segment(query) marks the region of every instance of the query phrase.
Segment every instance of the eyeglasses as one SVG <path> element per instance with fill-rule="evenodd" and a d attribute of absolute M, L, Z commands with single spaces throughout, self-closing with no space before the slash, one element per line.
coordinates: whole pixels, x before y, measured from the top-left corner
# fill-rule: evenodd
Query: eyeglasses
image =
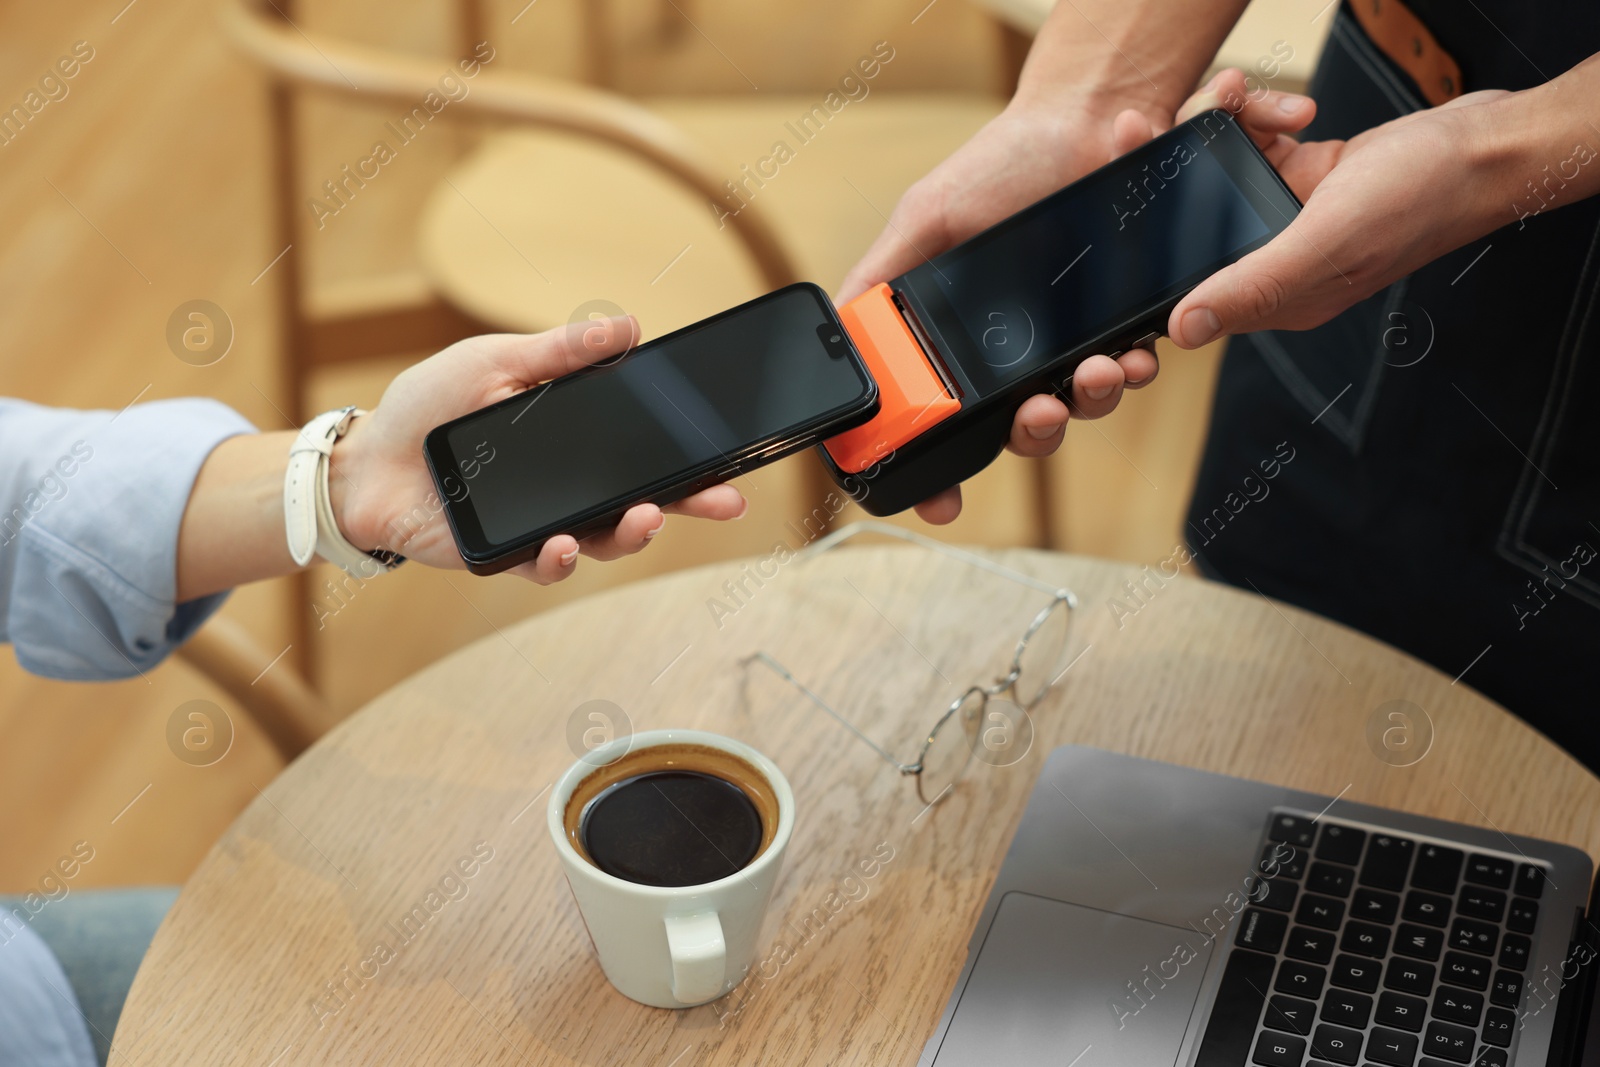
<path fill-rule="evenodd" d="M 1031 729 L 1027 714 L 1080 656 L 1067 661 L 1069 626 L 1078 599 L 1070 590 L 1052 586 L 981 556 L 889 524 L 866 521 L 841 528 L 801 552 L 801 557 L 814 556 L 863 533 L 878 533 L 920 545 L 1049 594 L 1051 601 L 1036 613 L 1018 642 L 1008 671 L 988 684 L 973 684 L 945 708 L 927 732 L 915 762 L 900 762 L 797 678 L 780 662 L 763 650 L 745 658 L 741 663 L 761 662 L 801 692 L 812 703 L 844 726 L 901 774 L 914 777 L 919 798 L 930 807 L 948 796 L 977 753 L 1014 748 L 1010 734 L 1017 726 L 1004 712 L 989 709 L 991 698 L 1006 696 L 1020 709 L 1024 725 Z M 1005 735 L 999 745 L 989 745 L 990 739 Z"/>

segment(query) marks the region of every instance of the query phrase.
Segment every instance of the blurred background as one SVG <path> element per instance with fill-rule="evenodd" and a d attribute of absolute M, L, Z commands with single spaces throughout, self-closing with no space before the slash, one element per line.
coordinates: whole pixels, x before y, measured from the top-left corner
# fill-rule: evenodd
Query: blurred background
<path fill-rule="evenodd" d="M 306 0 L 97 0 L 78 5 L 7 5 L 0 14 L 0 104 L 26 108 L 0 145 L 0 189 L 11 221 L 0 234 L 0 394 L 65 407 L 119 409 L 133 402 L 198 394 L 225 401 L 263 429 L 291 428 L 326 407 L 375 404 L 392 375 L 457 337 L 493 329 L 542 330 L 611 306 L 636 313 L 648 339 L 799 277 L 832 289 L 877 235 L 902 191 L 1001 110 L 1049 0 Z M 715 526 L 672 520 L 646 554 L 614 564 L 586 562 L 558 588 L 411 568 L 362 586 L 332 568 L 238 590 L 189 656 L 116 684 L 65 684 L 34 678 L 0 655 L 0 892 L 26 892 L 79 839 L 96 847 L 75 886 L 181 882 L 231 820 L 284 765 L 250 701 L 288 700 L 300 731 L 317 734 L 425 664 L 531 614 L 663 571 L 798 546 L 828 487 L 810 454 L 765 469 L 740 483 L 752 506 L 743 521 Z M 963 517 L 937 536 L 984 546 L 1028 545 L 1144 563 L 1173 552 L 1203 438 L 1220 347 L 1184 354 L 1162 344 L 1162 378 L 1100 423 L 1073 422 L 1060 455 L 1041 465 L 1006 456 L 967 487 Z M 1332 18 L 1322 0 L 1256 0 L 1217 61 L 1250 70 L 1289 46 L 1294 58 L 1272 71 L 1272 88 L 1302 89 Z M 175 758 L 167 736 L 175 711 L 194 699 L 220 706 L 234 733 L 224 755 L 202 766 Z M 78 56 L 78 72 L 47 96 L 27 96 L 63 55 Z M 819 131 L 799 138 L 793 126 L 820 106 Z M 169 326 L 201 323 L 186 347 Z"/>

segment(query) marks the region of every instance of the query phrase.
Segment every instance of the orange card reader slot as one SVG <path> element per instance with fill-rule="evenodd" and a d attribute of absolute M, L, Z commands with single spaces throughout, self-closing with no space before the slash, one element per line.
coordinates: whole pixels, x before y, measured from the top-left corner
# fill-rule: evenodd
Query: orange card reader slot
<path fill-rule="evenodd" d="M 841 319 L 879 387 L 879 413 L 867 423 L 827 440 L 824 445 L 835 463 L 846 473 L 860 473 L 961 409 L 960 401 L 953 397 L 897 307 L 889 285 L 882 282 L 837 310 Z"/>

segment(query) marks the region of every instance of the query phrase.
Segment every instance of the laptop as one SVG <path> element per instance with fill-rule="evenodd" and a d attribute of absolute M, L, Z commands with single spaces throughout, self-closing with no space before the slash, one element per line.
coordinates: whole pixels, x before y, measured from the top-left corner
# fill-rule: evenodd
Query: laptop
<path fill-rule="evenodd" d="M 1563 1067 L 1600 1064 L 1600 1026 L 1594 1026 L 1600 935 L 1588 856 L 1571 847 L 1070 745 L 1050 755 L 974 932 L 964 969 L 919 1064 L 940 1067 L 1050 1064 L 1056 1067 Z"/>

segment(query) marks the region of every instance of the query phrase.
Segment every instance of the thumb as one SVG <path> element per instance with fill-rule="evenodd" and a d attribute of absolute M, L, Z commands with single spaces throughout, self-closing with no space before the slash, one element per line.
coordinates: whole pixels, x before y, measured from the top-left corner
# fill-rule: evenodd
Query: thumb
<path fill-rule="evenodd" d="M 626 353 L 638 343 L 640 330 L 637 320 L 630 315 L 580 321 L 532 335 L 501 334 L 477 338 L 481 355 L 493 369 L 510 377 L 524 386 L 531 386 Z"/>
<path fill-rule="evenodd" d="M 1168 333 L 1181 348 L 1196 348 L 1222 336 L 1270 328 L 1307 328 L 1318 323 L 1305 315 L 1306 308 L 1331 280 L 1343 289 L 1349 283 L 1298 234 L 1287 229 L 1266 245 L 1206 279 L 1175 307 L 1169 318 Z"/>

